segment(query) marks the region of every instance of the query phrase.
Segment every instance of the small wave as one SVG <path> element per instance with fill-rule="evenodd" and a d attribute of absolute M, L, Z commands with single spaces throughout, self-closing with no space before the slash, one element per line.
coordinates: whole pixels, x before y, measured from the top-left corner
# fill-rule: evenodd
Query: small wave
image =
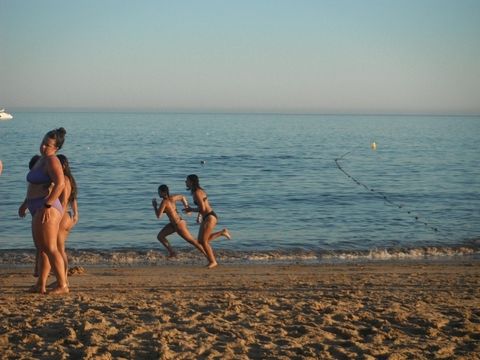
<path fill-rule="evenodd" d="M 458 257 L 480 255 L 480 250 L 469 247 L 424 247 L 422 248 L 392 249 L 378 249 L 361 252 L 343 252 L 325 256 L 325 257 L 336 258 L 343 260 L 393 260 L 426 259 L 439 258 Z"/>
<path fill-rule="evenodd" d="M 261 251 L 243 251 L 217 250 L 217 258 L 221 263 L 242 264 L 312 264 L 373 261 L 382 261 L 444 259 L 464 258 L 473 259 L 480 259 L 480 246 L 473 244 L 468 246 L 446 247 L 429 247 L 407 248 L 375 249 L 360 251 L 341 251 L 283 250 Z M 68 249 L 69 265 L 96 265 L 119 266 L 159 265 L 174 264 L 203 264 L 207 260 L 194 249 L 178 249 L 177 258 L 167 258 L 164 251 L 153 249 L 144 249 L 82 250 Z M 23 266 L 32 265 L 35 260 L 35 251 L 31 249 L 24 249 L 20 250 L 0 250 L 0 266 Z"/>

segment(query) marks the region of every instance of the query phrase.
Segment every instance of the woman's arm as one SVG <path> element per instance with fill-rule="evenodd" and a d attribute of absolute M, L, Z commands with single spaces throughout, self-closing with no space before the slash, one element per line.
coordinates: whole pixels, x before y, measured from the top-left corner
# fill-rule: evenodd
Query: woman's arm
<path fill-rule="evenodd" d="M 71 205 L 73 213 L 73 222 L 75 225 L 78 221 L 79 220 L 78 205 L 77 199 L 74 199 Z"/>
<path fill-rule="evenodd" d="M 169 196 L 172 200 L 176 202 L 181 201 L 185 209 L 189 208 L 189 205 L 187 200 L 185 196 L 180 194 L 177 194 Z"/>
<path fill-rule="evenodd" d="M 26 216 L 27 204 L 27 199 L 25 199 L 20 206 L 18 211 L 18 215 L 23 218 L 24 217 Z"/>
<path fill-rule="evenodd" d="M 187 214 L 191 213 L 192 212 L 199 212 L 199 207 L 195 208 L 190 207 L 188 204 L 188 202 L 186 202 L 186 203 L 186 207 L 184 202 L 184 207 L 183 212 Z M 194 202 L 196 201 L 196 197 L 195 194 L 192 194 L 192 195 Z M 186 201 L 186 199 L 184 200 Z"/>
<path fill-rule="evenodd" d="M 163 214 L 165 210 L 166 205 L 165 201 L 162 200 L 162 201 L 159 208 L 156 199 L 153 199 L 152 201 L 152 205 L 153 207 L 157 218 L 160 218 Z"/>
<path fill-rule="evenodd" d="M 59 159 L 55 156 L 51 156 L 46 159 L 47 172 L 51 179 L 53 184 L 53 186 L 49 194 L 46 198 L 46 204 L 51 204 L 60 197 L 65 187 L 65 180 L 62 168 Z"/>

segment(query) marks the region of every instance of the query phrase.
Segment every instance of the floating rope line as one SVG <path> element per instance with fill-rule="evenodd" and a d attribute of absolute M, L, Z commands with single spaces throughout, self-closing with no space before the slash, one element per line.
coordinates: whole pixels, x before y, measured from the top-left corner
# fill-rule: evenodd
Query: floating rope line
<path fill-rule="evenodd" d="M 358 185 L 361 186 L 366 190 L 380 197 L 387 203 L 391 205 L 400 209 L 404 209 L 404 205 L 396 203 L 389 198 L 385 193 L 381 192 L 369 187 L 368 186 L 351 175 L 341 166 L 339 162 L 343 160 L 348 155 L 353 151 L 350 151 L 335 159 L 334 160 L 338 169 L 354 182 Z M 416 222 L 419 222 L 423 224 L 428 228 L 438 233 L 438 228 L 429 224 L 429 223 L 425 221 L 418 215 L 413 213 L 409 210 L 406 210 L 406 213 L 413 216 Z"/>

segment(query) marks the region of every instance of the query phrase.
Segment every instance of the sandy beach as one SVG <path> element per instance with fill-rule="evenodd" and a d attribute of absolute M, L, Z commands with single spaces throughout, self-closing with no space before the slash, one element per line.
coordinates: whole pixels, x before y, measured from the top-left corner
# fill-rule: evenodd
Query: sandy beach
<path fill-rule="evenodd" d="M 360 264 L 322 265 L 223 265 L 211 271 L 192 265 L 133 267 L 84 267 L 85 273 L 70 276 L 71 293 L 65 296 L 29 294 L 27 290 L 34 280 L 30 268 L 1 269 L 0 322 L 0 352 L 5 359 L 292 359 L 480 359 L 480 263 L 474 260 L 450 262 L 384 262 Z"/>

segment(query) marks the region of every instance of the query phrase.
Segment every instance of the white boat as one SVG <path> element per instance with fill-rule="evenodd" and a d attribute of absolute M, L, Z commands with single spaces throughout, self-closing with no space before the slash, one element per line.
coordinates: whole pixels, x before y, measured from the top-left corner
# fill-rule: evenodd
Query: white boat
<path fill-rule="evenodd" d="M 1 110 L 0 108 L 0 120 L 9 120 L 13 118 L 14 117 L 10 114 L 4 111 L 6 110 L 2 108 Z"/>

